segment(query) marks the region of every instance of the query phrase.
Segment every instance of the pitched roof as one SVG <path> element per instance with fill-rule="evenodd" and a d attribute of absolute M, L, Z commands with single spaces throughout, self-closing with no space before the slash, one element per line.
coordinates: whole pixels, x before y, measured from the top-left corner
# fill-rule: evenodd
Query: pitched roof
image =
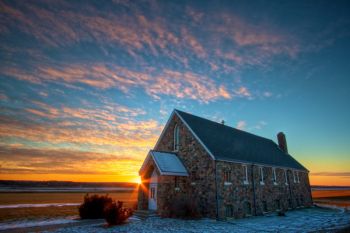
<path fill-rule="evenodd" d="M 208 151 L 216 160 L 220 160 L 236 162 L 243 162 L 282 167 L 292 168 L 307 171 L 307 169 L 303 166 L 290 155 L 282 151 L 274 141 L 240 130 L 215 122 L 184 112 L 178 110 L 174 110 L 178 115 L 187 125 Z"/>
<path fill-rule="evenodd" d="M 151 150 L 145 160 L 139 172 L 141 174 L 145 168 L 148 161 L 152 158 L 156 165 L 161 175 L 169 175 L 184 176 L 188 176 L 188 173 L 186 169 L 178 157 L 174 153 Z"/>

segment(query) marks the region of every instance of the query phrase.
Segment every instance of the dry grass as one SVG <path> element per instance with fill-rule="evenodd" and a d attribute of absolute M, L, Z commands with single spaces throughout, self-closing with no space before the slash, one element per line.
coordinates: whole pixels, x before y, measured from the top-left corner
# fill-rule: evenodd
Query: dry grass
<path fill-rule="evenodd" d="M 57 203 L 82 203 L 85 195 L 85 193 L 0 193 L 0 205 L 23 204 L 34 204 Z M 27 219 L 50 218 L 70 216 L 74 215 L 78 216 L 78 206 L 65 206 L 59 207 L 51 206 L 49 207 L 40 207 L 18 208 L 6 208 L 0 209 L 0 221 L 16 220 Z M 119 200 L 124 202 L 126 207 L 132 207 L 136 203 L 137 197 L 137 192 L 115 192 L 108 195 L 115 200 Z M 106 193 L 97 193 L 100 195 Z"/>
<path fill-rule="evenodd" d="M 0 205 L 19 204 L 34 204 L 55 203 L 82 203 L 84 199 L 85 193 L 0 193 Z M 137 192 L 116 192 L 108 194 L 113 199 L 122 201 L 126 203 L 131 203 L 136 201 L 137 197 Z M 97 194 L 101 195 L 107 193 L 88 193 L 91 194 Z"/>
<path fill-rule="evenodd" d="M 313 198 L 333 197 L 350 196 L 350 190 L 313 190 L 312 193 Z"/>
<path fill-rule="evenodd" d="M 85 193 L 0 193 L 0 205 L 21 204 L 33 204 L 56 203 L 82 203 Z M 0 221 L 24 219 L 51 218 L 58 217 L 70 216 L 74 215 L 78 216 L 78 206 L 65 206 L 61 207 L 48 207 L 12 208 L 0 209 Z M 343 206 L 350 206 L 350 190 L 313 190 L 312 194 L 315 202 L 325 204 Z M 108 195 L 115 200 L 119 200 L 124 202 L 126 207 L 133 207 L 137 199 L 137 192 L 115 192 Z M 101 194 L 105 193 L 96 193 Z"/>
<path fill-rule="evenodd" d="M 77 206 L 65 206 L 61 207 L 51 207 L 29 208 L 18 208 L 0 209 L 0 222 L 4 221 L 17 220 L 26 220 L 39 219 L 37 218 L 44 219 L 59 217 L 62 217 L 78 215 L 78 211 Z"/>
<path fill-rule="evenodd" d="M 315 190 L 311 192 L 313 197 L 314 202 L 319 204 L 334 205 L 341 207 L 349 207 L 350 205 L 350 190 Z"/>

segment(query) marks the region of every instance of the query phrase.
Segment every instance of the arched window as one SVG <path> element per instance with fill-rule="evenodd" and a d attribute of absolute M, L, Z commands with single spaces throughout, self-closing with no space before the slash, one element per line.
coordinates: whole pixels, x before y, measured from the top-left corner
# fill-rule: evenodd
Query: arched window
<path fill-rule="evenodd" d="M 244 202 L 244 207 L 243 205 L 245 215 L 248 216 L 252 214 L 251 208 L 251 204 L 248 202 Z"/>
<path fill-rule="evenodd" d="M 287 170 L 284 170 L 285 181 L 285 185 L 288 185 L 288 177 Z"/>
<path fill-rule="evenodd" d="M 234 213 L 233 212 L 233 206 L 231 205 L 226 205 L 225 207 L 226 217 L 230 218 L 233 217 Z"/>
<path fill-rule="evenodd" d="M 303 195 L 300 195 L 300 205 L 303 206 L 304 204 L 304 199 Z"/>
<path fill-rule="evenodd" d="M 276 168 L 272 168 L 273 174 L 272 180 L 273 180 L 274 185 L 278 184 L 277 183 L 277 177 L 276 172 Z"/>
<path fill-rule="evenodd" d="M 247 165 L 242 165 L 243 169 L 243 182 L 244 184 L 248 184 L 249 183 L 248 180 L 248 174 Z"/>
<path fill-rule="evenodd" d="M 265 201 L 262 202 L 263 212 L 268 212 L 268 209 L 267 202 Z"/>
<path fill-rule="evenodd" d="M 276 210 L 280 210 L 281 208 L 281 203 L 279 199 L 277 199 L 276 198 L 275 203 Z"/>
<path fill-rule="evenodd" d="M 175 125 L 174 132 L 174 151 L 178 151 L 179 149 L 179 138 L 180 140 L 179 135 L 179 126 L 177 125 Z"/>
<path fill-rule="evenodd" d="M 263 185 L 264 185 L 264 172 L 263 167 L 261 167 L 259 168 L 260 174 L 260 184 Z"/>

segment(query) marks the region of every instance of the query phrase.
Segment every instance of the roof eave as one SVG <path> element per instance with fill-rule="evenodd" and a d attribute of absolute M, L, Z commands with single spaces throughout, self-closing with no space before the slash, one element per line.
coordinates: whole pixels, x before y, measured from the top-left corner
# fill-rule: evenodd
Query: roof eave
<path fill-rule="evenodd" d="M 141 167 L 142 168 L 140 168 L 138 173 L 140 174 L 138 175 L 141 175 L 147 164 L 151 156 L 151 151 L 149 151 Z"/>
<path fill-rule="evenodd" d="M 186 173 L 182 173 L 170 172 L 164 172 L 162 171 L 160 172 L 162 176 L 182 176 L 187 177 L 190 175 Z"/>
<path fill-rule="evenodd" d="M 157 148 L 162 138 L 165 133 L 165 132 L 169 125 L 174 115 L 176 110 L 174 109 L 171 114 L 167 121 L 167 122 L 162 131 L 154 147 L 155 148 Z"/>
<path fill-rule="evenodd" d="M 284 169 L 288 169 L 297 170 L 305 172 L 310 172 L 306 169 L 298 169 L 296 168 L 283 166 L 275 165 L 260 163 L 253 162 L 240 160 L 230 159 L 214 159 L 217 161 L 233 163 L 238 163 L 250 165 L 254 165 L 268 167 L 274 167 Z"/>
<path fill-rule="evenodd" d="M 214 155 L 213 154 L 206 146 L 197 135 L 192 129 L 186 121 L 182 118 L 181 114 L 178 113 L 176 109 L 174 111 L 176 114 L 181 120 L 193 135 L 196 139 L 206 151 L 210 156 L 213 160 L 216 160 Z"/>

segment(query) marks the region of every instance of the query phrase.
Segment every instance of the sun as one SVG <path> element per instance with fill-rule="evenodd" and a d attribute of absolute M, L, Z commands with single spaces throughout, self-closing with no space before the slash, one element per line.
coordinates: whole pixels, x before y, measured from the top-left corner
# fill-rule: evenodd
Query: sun
<path fill-rule="evenodd" d="M 137 178 L 136 177 L 134 181 L 136 181 L 134 182 L 140 185 L 142 183 L 141 178 L 139 175 Z"/>

